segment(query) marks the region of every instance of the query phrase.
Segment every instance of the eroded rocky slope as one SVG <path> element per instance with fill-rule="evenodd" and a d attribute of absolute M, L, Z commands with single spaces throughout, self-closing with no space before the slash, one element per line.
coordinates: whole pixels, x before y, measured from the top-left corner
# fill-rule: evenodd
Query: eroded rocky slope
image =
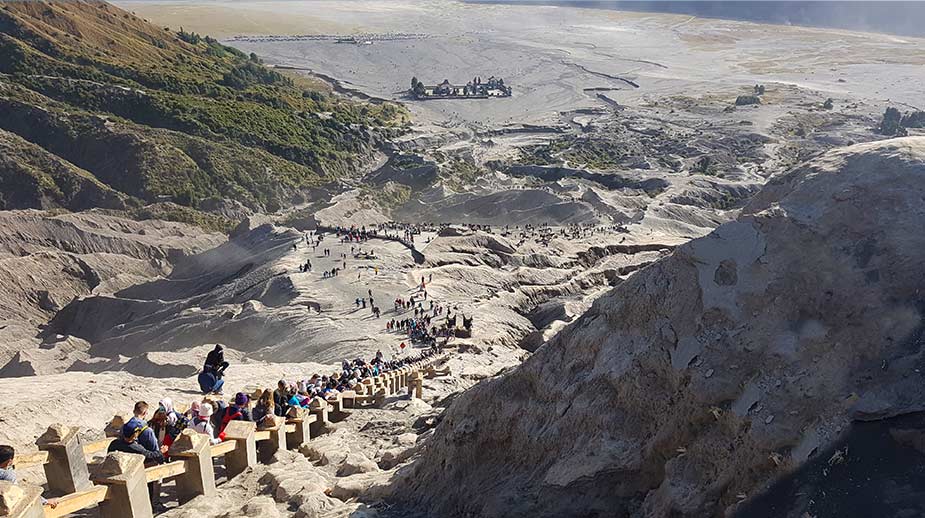
<path fill-rule="evenodd" d="M 681 247 L 597 300 L 589 311 L 514 371 L 475 387 L 453 404 L 421 461 L 408 476 L 398 499 L 440 516 L 720 516 L 734 512 L 776 480 L 819 459 L 833 472 L 843 463 L 827 458 L 840 438 L 858 428 L 856 422 L 877 421 L 923 410 L 921 320 L 925 238 L 919 229 L 925 218 L 925 138 L 908 138 L 854 146 L 829 153 L 771 181 L 735 221 Z M 922 511 L 913 491 L 892 491 L 890 508 Z M 787 516 L 816 515 L 812 497 L 796 500 Z M 904 455 L 921 457 L 907 433 Z M 873 488 L 870 499 L 885 495 L 886 485 Z M 845 450 L 848 459 L 865 453 Z M 862 448 L 877 448 L 877 443 L 861 442 Z M 814 486 L 825 488 L 822 475 Z"/>
<path fill-rule="evenodd" d="M 32 210 L 0 212 L 0 355 L 0 376 L 28 375 L 58 372 L 76 359 L 85 358 L 89 344 L 81 339 L 50 335 L 39 337 L 39 328 L 74 299 L 82 296 L 110 294 L 135 284 L 170 273 L 175 263 L 188 255 L 212 248 L 225 240 L 223 235 L 205 232 L 189 225 L 152 220 L 138 222 L 95 211 L 73 214 L 61 214 Z"/>

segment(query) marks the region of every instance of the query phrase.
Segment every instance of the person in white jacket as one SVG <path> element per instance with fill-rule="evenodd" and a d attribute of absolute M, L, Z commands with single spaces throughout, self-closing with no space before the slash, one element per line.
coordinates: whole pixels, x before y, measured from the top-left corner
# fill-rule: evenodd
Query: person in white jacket
<path fill-rule="evenodd" d="M 209 403 L 201 403 L 197 416 L 193 418 L 192 428 L 199 433 L 205 434 L 209 437 L 212 444 L 217 444 L 221 442 L 221 440 L 215 437 L 214 430 L 211 423 L 211 419 L 213 412 L 213 406 Z"/>

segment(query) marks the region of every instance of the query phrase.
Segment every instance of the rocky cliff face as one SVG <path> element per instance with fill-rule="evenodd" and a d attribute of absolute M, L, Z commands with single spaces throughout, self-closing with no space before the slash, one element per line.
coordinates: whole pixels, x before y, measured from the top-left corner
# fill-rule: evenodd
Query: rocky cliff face
<path fill-rule="evenodd" d="M 422 460 L 408 476 L 400 498 L 439 516 L 723 516 L 740 511 L 772 483 L 815 463 L 832 472 L 865 452 L 831 450 L 863 423 L 919 412 L 925 404 L 921 352 L 925 251 L 925 138 L 908 138 L 854 146 L 829 153 L 771 181 L 738 218 L 641 271 L 597 301 L 588 312 L 513 372 L 477 386 L 453 403 Z M 812 499 L 804 498 L 784 515 L 815 514 Z M 915 498 L 916 492 L 894 491 L 889 506 L 904 498 Z M 921 456 L 912 440 L 904 440 L 905 456 Z M 820 476 L 815 489 L 825 488 L 826 477 Z M 879 444 L 860 441 L 864 448 L 876 449 Z"/>

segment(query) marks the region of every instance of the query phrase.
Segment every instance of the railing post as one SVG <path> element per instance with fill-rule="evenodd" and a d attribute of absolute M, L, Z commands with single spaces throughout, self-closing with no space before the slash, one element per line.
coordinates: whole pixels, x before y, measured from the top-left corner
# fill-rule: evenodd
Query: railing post
<path fill-rule="evenodd" d="M 44 510 L 40 500 L 41 488 L 30 486 L 19 486 L 7 481 L 0 481 L 0 516 L 14 518 L 44 518 Z"/>
<path fill-rule="evenodd" d="M 248 421 L 241 421 L 235 420 L 228 423 L 224 431 L 225 435 L 225 440 L 233 440 L 237 443 L 235 449 L 225 455 L 225 461 L 227 476 L 230 479 L 246 470 L 249 467 L 256 465 L 257 460 L 255 434 L 256 430 L 255 423 Z"/>
<path fill-rule="evenodd" d="M 386 397 L 386 389 L 381 387 L 375 395 L 374 400 L 374 407 L 380 408 L 385 405 Z"/>
<path fill-rule="evenodd" d="M 319 398 L 314 398 L 309 405 L 309 412 L 315 416 L 315 421 L 311 423 L 311 432 L 313 436 L 320 436 L 325 426 L 329 423 L 328 416 L 328 406 L 326 402 Z"/>
<path fill-rule="evenodd" d="M 357 393 L 355 389 L 351 389 L 341 394 L 341 403 L 342 409 L 351 409 L 355 407 L 355 400 Z"/>
<path fill-rule="evenodd" d="M 108 486 L 107 498 L 99 503 L 99 512 L 100 518 L 153 518 L 153 513 L 144 466 L 144 457 L 137 454 L 118 452 L 108 454 L 103 462 L 94 466 L 93 481 Z"/>
<path fill-rule="evenodd" d="M 371 395 L 375 392 L 374 388 L 375 388 L 374 382 L 372 378 L 363 378 L 362 383 L 365 388 L 363 394 L 367 395 Z"/>
<path fill-rule="evenodd" d="M 76 429 L 59 424 L 55 424 L 50 426 L 46 432 L 35 441 L 40 450 L 48 452 L 48 461 L 43 465 L 49 489 L 52 493 L 68 494 L 89 489 L 92 485 L 89 479 L 89 473 L 83 449 L 79 442 Z"/>
<path fill-rule="evenodd" d="M 295 431 L 287 434 L 286 436 L 288 449 L 298 449 L 301 445 L 310 441 L 311 437 L 311 431 L 310 422 L 305 422 L 311 420 L 313 416 L 308 415 L 303 409 L 298 409 L 296 416 L 288 421 L 295 426 Z"/>
<path fill-rule="evenodd" d="M 210 439 L 207 435 L 198 433 L 192 429 L 188 428 L 183 430 L 170 447 L 169 453 L 171 457 L 183 460 L 185 473 L 176 477 L 177 496 L 181 504 L 186 502 L 199 495 L 212 496 L 216 495 L 216 486 L 211 454 Z"/>
<path fill-rule="evenodd" d="M 329 408 L 328 411 L 328 419 L 332 422 L 340 422 L 348 415 L 343 410 L 343 401 L 339 392 L 334 399 L 327 399 L 325 400 Z"/>
<path fill-rule="evenodd" d="M 413 374 L 411 381 L 409 385 L 409 393 L 412 393 L 412 398 L 423 399 L 423 375 L 418 371 Z"/>
<path fill-rule="evenodd" d="M 259 446 L 259 451 L 262 462 L 267 463 L 277 451 L 286 449 L 287 445 L 287 435 L 285 429 L 285 423 L 283 419 L 272 415 L 273 422 L 272 426 L 267 426 L 260 429 L 270 432 L 270 439 L 262 441 Z"/>

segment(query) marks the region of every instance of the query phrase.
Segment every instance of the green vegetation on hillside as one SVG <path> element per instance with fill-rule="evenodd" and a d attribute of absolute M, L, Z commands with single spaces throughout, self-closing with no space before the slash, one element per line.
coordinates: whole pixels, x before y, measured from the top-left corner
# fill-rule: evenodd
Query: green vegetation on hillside
<path fill-rule="evenodd" d="M 387 182 L 386 184 L 374 188 L 365 186 L 360 189 L 358 199 L 363 207 L 368 208 L 391 209 L 401 206 L 409 201 L 412 191 L 410 187 L 394 182 Z"/>
<path fill-rule="evenodd" d="M 472 187 L 475 183 L 485 172 L 474 163 L 457 157 L 453 157 L 441 164 L 440 171 L 440 175 L 444 180 L 447 187 L 456 191 L 463 191 Z"/>
<path fill-rule="evenodd" d="M 622 160 L 626 158 L 623 147 L 617 145 L 609 139 L 596 139 L 572 136 L 564 136 L 551 141 L 547 144 L 527 147 L 522 149 L 521 163 L 533 165 L 560 165 L 567 164 L 571 167 L 605 170 L 618 167 Z"/>
<path fill-rule="evenodd" d="M 206 36 L 158 28 L 105 2 L 0 2 L 0 113 L 0 128 L 39 148 L 66 165 L 59 171 L 79 171 L 98 185 L 133 201 L 134 206 L 168 201 L 191 210 L 206 198 L 232 198 L 255 210 L 275 210 L 296 197 L 299 191 L 355 172 L 381 140 L 399 131 L 406 114 L 398 105 L 360 103 L 302 87 L 306 84 L 262 65 L 256 55 L 247 55 Z M 81 203 L 47 188 L 41 204 L 78 210 L 95 204 L 84 197 Z M 7 186 L 22 184 L 9 179 L 35 167 L 12 167 L 7 159 L 0 174 Z M 5 201 L 12 195 L 0 200 L 0 209 L 13 207 Z M 181 209 L 158 212 L 177 216 Z"/>

